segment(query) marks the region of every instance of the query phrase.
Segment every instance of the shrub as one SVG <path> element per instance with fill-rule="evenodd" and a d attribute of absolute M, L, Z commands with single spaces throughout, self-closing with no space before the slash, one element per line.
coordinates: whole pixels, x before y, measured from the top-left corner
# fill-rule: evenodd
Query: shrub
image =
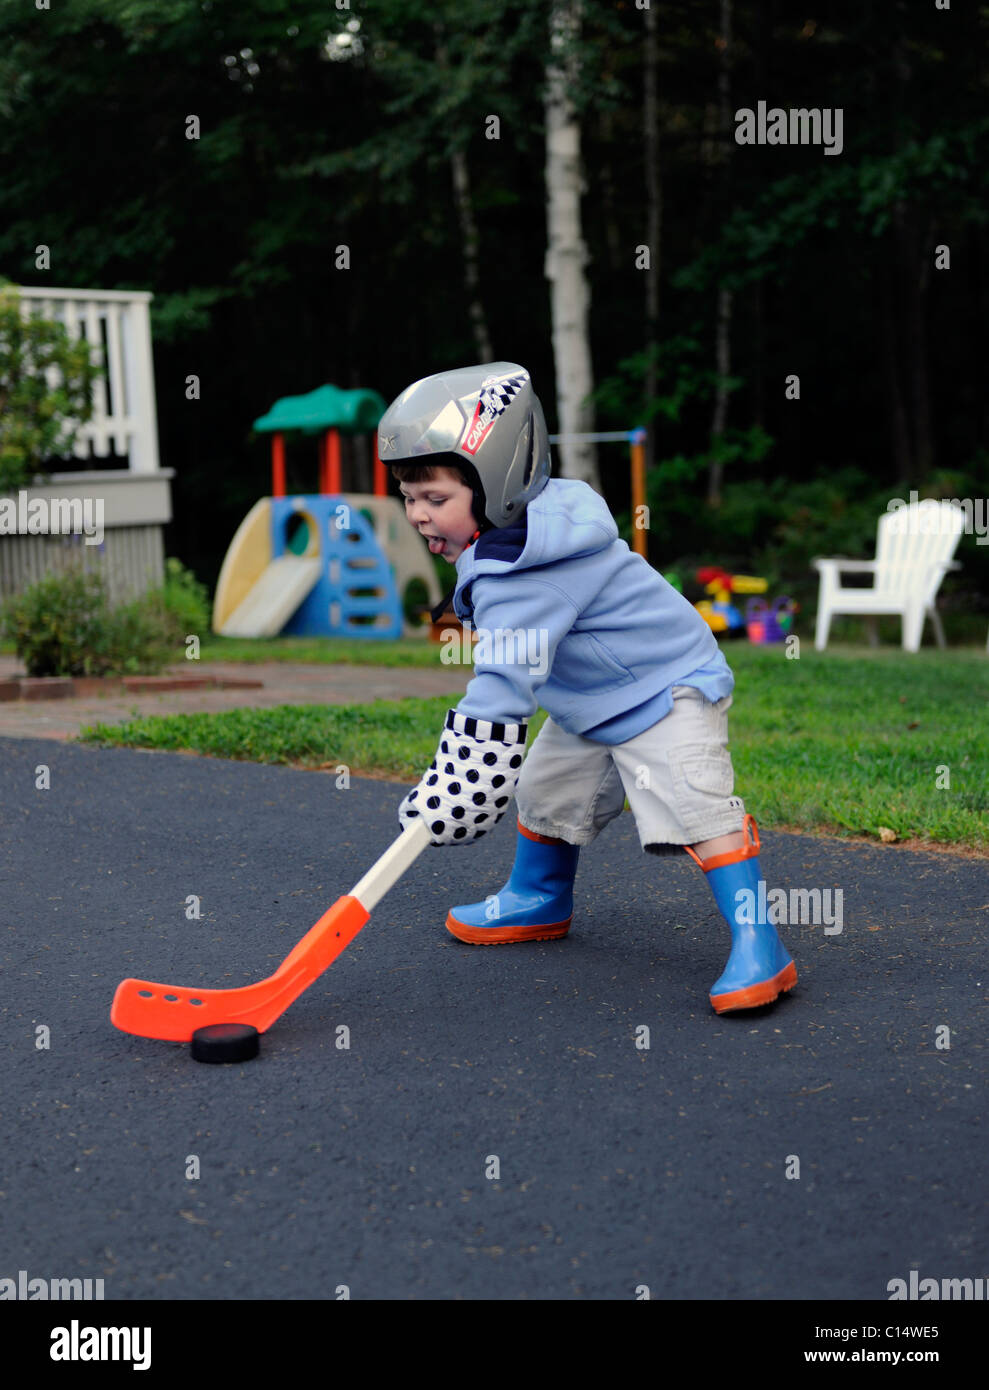
<path fill-rule="evenodd" d="M 30 482 L 50 457 L 70 452 L 79 425 L 92 416 L 92 384 L 102 370 L 91 361 L 91 346 L 85 339 L 73 340 L 62 323 L 35 316 L 23 319 L 17 288 L 0 280 L 0 493 L 9 492 Z M 56 378 L 54 388 L 47 382 L 50 373 Z"/>
<path fill-rule="evenodd" d="M 148 673 L 160 669 L 170 654 L 166 635 L 143 599 L 110 608 L 101 575 L 75 569 L 47 575 L 6 602 L 0 612 L 0 633 L 14 642 L 16 652 L 30 677 Z"/>
<path fill-rule="evenodd" d="M 408 582 L 402 597 L 403 615 L 406 622 L 415 626 L 429 625 L 429 615 L 421 610 L 430 606 L 428 591 L 425 583 L 422 579 L 414 578 Z"/>
<path fill-rule="evenodd" d="M 102 584 L 95 574 L 71 573 L 66 575 L 49 574 L 4 604 L 0 619 L 3 635 L 14 642 L 17 656 L 24 662 L 28 676 L 78 675 L 93 674 L 92 659 L 87 660 L 87 654 L 95 650 L 99 634 L 99 608 L 102 601 Z"/>
<path fill-rule="evenodd" d="M 207 588 L 176 557 L 168 557 L 165 563 L 165 581 L 161 587 L 148 593 L 141 602 L 157 623 L 166 646 L 176 649 L 183 648 L 187 635 L 197 635 L 203 640 L 209 635 L 211 624 L 211 605 Z"/>
<path fill-rule="evenodd" d="M 150 611 L 144 599 L 140 598 L 107 611 L 102 630 L 102 656 L 107 674 L 144 674 L 158 671 L 175 656 L 173 645 L 154 612 Z"/>

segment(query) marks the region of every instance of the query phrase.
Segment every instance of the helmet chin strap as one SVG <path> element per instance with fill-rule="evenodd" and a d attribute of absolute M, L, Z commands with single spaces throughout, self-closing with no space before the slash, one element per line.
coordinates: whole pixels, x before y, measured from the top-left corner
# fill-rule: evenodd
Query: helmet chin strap
<path fill-rule="evenodd" d="M 441 600 L 431 611 L 432 622 L 437 622 L 446 611 L 450 604 L 456 591 L 457 583 L 455 583 Z M 484 524 L 475 530 L 465 549 L 476 542 L 484 531 L 492 528 L 492 523 L 485 518 Z"/>
<path fill-rule="evenodd" d="M 478 535 L 489 529 L 493 529 L 493 524 L 486 516 L 486 498 L 483 490 L 479 485 L 471 487 L 472 495 L 472 515 L 474 519 L 481 518 L 478 529 L 469 544 L 476 540 Z"/>

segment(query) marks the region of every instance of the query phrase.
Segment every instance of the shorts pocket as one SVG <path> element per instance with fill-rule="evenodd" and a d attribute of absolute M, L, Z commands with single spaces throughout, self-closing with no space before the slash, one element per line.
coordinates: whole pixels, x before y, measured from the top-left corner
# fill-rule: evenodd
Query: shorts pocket
<path fill-rule="evenodd" d="M 681 746 L 670 750 L 668 758 L 672 774 L 678 813 L 688 831 L 703 833 L 712 816 L 732 794 L 734 785 L 733 768 L 728 750 L 715 746 L 698 744 Z"/>

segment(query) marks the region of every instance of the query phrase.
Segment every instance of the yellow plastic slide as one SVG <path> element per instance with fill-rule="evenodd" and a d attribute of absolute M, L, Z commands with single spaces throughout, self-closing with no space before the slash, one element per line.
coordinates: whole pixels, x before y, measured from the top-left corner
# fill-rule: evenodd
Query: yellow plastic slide
<path fill-rule="evenodd" d="M 318 581 L 321 570 L 320 558 L 286 555 L 273 560 L 271 538 L 271 498 L 261 498 L 242 522 L 229 548 L 219 575 L 213 608 L 213 630 L 221 635 L 248 637 L 274 636 L 279 632 Z"/>
<path fill-rule="evenodd" d="M 320 559 L 283 556 L 270 563 L 231 615 L 217 630 L 220 635 L 234 637 L 270 637 L 278 634 L 319 580 L 322 567 Z"/>

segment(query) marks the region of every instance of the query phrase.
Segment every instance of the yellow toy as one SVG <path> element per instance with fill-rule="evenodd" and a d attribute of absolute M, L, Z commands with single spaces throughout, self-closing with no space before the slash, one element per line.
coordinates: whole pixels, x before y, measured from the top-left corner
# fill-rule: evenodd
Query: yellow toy
<path fill-rule="evenodd" d="M 696 571 L 696 579 L 705 586 L 705 592 L 713 596 L 713 600 L 702 600 L 695 604 L 697 610 L 715 633 L 745 628 L 745 620 L 741 612 L 731 601 L 732 596 L 738 594 L 759 594 L 767 591 L 768 581 L 760 577 L 733 575 L 718 567 L 705 567 Z"/>

